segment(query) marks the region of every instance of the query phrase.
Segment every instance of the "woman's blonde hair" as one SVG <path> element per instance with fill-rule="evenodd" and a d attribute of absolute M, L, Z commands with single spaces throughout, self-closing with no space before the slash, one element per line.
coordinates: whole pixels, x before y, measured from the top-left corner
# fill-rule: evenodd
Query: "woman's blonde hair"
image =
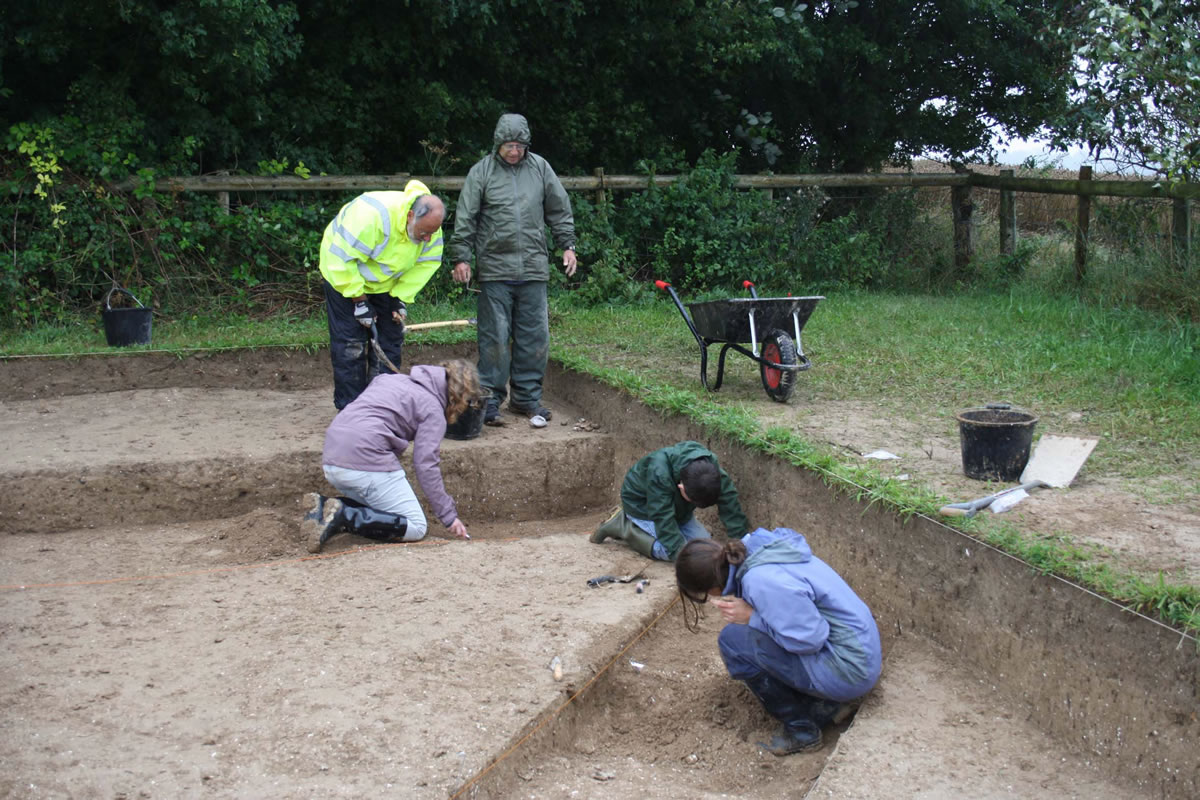
<path fill-rule="evenodd" d="M 482 395 L 477 368 L 473 363 L 460 359 L 442 361 L 439 365 L 446 370 L 447 386 L 447 396 L 446 419 L 448 424 L 454 424 L 464 412 L 473 407 L 479 407 Z"/>

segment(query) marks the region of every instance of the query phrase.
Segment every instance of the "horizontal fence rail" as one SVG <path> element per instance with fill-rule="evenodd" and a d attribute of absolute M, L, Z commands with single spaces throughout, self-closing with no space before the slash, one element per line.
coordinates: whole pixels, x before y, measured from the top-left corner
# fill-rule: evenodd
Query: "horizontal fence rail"
<path fill-rule="evenodd" d="M 957 173 L 913 173 L 737 175 L 734 184 L 737 189 L 762 189 L 816 187 L 978 187 L 986 189 L 1085 196 L 1180 199 L 1200 199 L 1200 184 L 1142 180 L 1080 180 L 988 175 L 969 171 Z M 390 175 L 318 176 L 303 178 L 296 176 L 250 176 L 218 175 L 165 177 L 155 183 L 159 190 L 174 192 L 360 191 L 402 189 L 410 179 L 420 180 L 432 189 L 460 191 L 466 176 L 426 176 L 399 173 Z M 608 175 L 602 173 L 590 176 L 559 176 L 565 189 L 577 191 L 623 190 L 645 190 L 652 184 L 658 187 L 668 186 L 680 179 L 677 175 Z M 138 184 L 133 180 L 127 180 L 112 187 L 119 191 L 130 191 Z"/>
<path fill-rule="evenodd" d="M 776 189 L 821 188 L 950 188 L 955 267 L 962 268 L 974 258 L 976 237 L 974 188 L 1000 192 L 1000 247 L 1003 254 L 1014 254 L 1018 237 L 1014 198 L 1016 193 L 1071 195 L 1077 198 L 1075 233 L 1075 278 L 1081 282 L 1085 277 L 1092 197 L 1160 199 L 1173 201 L 1171 224 L 1174 257 L 1182 267 L 1189 261 L 1191 249 L 1191 202 L 1200 196 L 1200 184 L 1171 182 L 1159 180 L 1093 180 L 1091 166 L 1082 166 L 1077 179 L 1018 177 L 1008 168 L 999 175 L 982 174 L 956 164 L 954 173 L 914 173 L 734 175 L 735 189 L 772 191 Z M 219 175 L 166 177 L 155 181 L 157 191 L 216 193 L 220 204 L 228 212 L 230 193 L 400 190 L 414 177 L 435 191 L 460 192 L 466 176 L 425 176 L 400 173 L 389 175 L 319 176 L 273 176 Z M 676 175 L 609 175 L 598 167 L 591 176 L 559 176 L 566 190 L 596 193 L 598 202 L 606 192 L 646 190 L 652 186 L 666 187 L 682 179 Z M 112 186 L 116 191 L 129 191 L 141 184 L 134 178 Z"/>

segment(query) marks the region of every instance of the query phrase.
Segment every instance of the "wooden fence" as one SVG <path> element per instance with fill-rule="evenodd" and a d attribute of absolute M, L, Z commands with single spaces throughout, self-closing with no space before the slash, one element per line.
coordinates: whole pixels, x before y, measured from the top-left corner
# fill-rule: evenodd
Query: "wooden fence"
<path fill-rule="evenodd" d="M 1070 195 L 1077 197 L 1075 253 L 1075 276 L 1081 281 L 1085 275 L 1092 197 L 1107 197 L 1168 199 L 1172 201 L 1171 234 L 1179 264 L 1186 264 L 1191 250 L 1191 202 L 1200 196 L 1200 184 L 1144 180 L 1094 180 L 1089 165 L 1081 168 L 1077 179 L 1016 177 L 1013 170 L 1004 170 L 998 175 L 981 174 L 957 165 L 954 173 L 805 174 L 781 175 L 737 175 L 734 184 L 737 189 L 775 190 L 809 187 L 830 188 L 907 188 L 948 187 L 951 191 L 955 263 L 960 267 L 969 263 L 976 249 L 975 189 L 999 191 L 1000 248 L 1007 255 L 1015 252 L 1018 237 L 1015 196 L 1017 192 Z M 399 190 L 414 177 L 436 191 L 460 191 L 465 176 L 422 176 L 402 173 L 393 175 L 278 177 L 221 175 L 161 178 L 157 183 L 158 190 L 216 193 L 227 210 L 230 192 L 274 192 Z M 651 185 L 668 186 L 681 178 L 674 175 L 637 176 L 631 175 L 607 175 L 601 167 L 590 176 L 559 176 L 566 190 L 594 192 L 600 201 L 606 192 L 646 190 Z M 127 192 L 135 186 L 131 180 L 113 187 Z"/>

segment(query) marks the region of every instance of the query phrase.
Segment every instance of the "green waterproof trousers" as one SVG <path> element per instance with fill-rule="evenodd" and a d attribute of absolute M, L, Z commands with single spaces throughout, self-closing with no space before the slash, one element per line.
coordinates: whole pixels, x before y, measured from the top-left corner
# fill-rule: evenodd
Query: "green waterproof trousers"
<path fill-rule="evenodd" d="M 500 281 L 483 281 L 481 285 L 477 312 L 478 364 L 481 386 L 501 403 L 511 390 L 510 404 L 524 408 L 536 408 L 541 401 L 544 377 L 548 359 L 549 333 L 547 303 L 547 283 L 543 281 L 505 282 Z"/>

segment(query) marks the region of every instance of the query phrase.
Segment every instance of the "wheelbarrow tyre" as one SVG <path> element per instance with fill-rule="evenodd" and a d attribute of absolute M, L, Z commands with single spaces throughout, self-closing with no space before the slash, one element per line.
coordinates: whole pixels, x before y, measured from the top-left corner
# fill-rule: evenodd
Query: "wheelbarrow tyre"
<path fill-rule="evenodd" d="M 764 360 L 787 366 L 798 364 L 795 345 L 790 336 L 781 330 L 775 329 L 768 332 L 762 342 L 761 356 Z M 797 371 L 771 368 L 766 364 L 760 364 L 760 372 L 764 389 L 770 398 L 781 403 L 787 402 L 793 392 L 797 376 Z"/>

